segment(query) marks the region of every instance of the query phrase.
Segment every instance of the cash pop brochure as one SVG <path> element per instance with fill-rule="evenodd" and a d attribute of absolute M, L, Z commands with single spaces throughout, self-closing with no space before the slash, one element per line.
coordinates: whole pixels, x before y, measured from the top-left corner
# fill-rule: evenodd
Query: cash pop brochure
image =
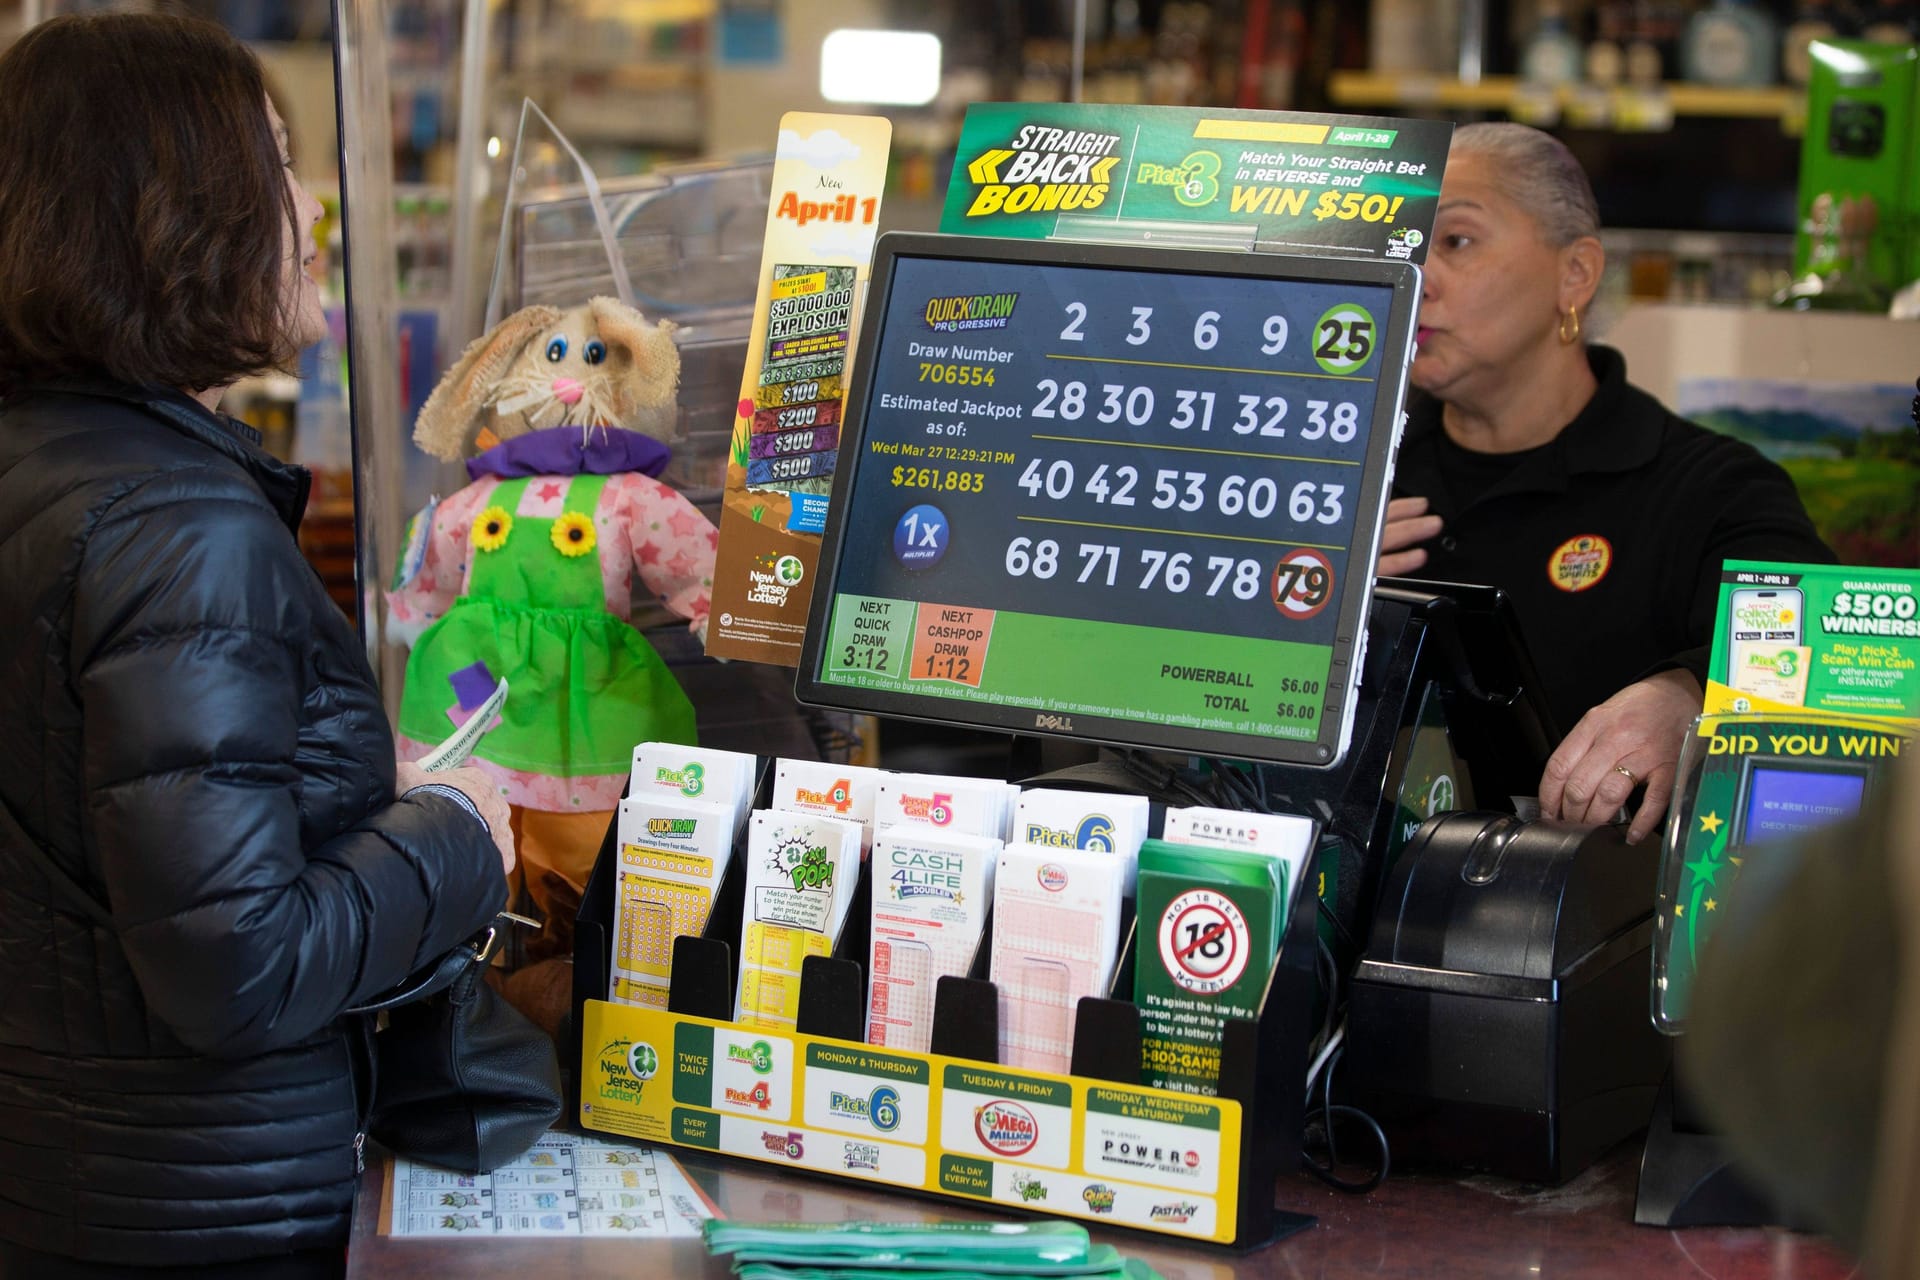
<path fill-rule="evenodd" d="M 792 665 L 798 660 L 833 475 L 838 464 L 841 417 L 855 325 L 872 256 L 891 140 L 891 123 L 884 118 L 790 112 L 782 116 L 773 172 L 760 278 L 732 440 L 721 516 L 707 648 L 711 656 Z"/>
<path fill-rule="evenodd" d="M 1723 568 L 1705 704 L 1706 714 L 1766 712 L 1800 715 L 1816 713 L 1920 723 L 1920 570 L 1729 561 Z"/>
<path fill-rule="evenodd" d="M 943 232 L 1025 239 L 1108 239 L 1117 225 L 1202 224 L 1223 243 L 1270 252 L 1423 262 L 1453 128 L 1449 123 L 1374 117 L 1213 108 L 995 103 L 973 105 L 967 112 L 941 222 Z"/>
<path fill-rule="evenodd" d="M 749 821 L 745 912 L 742 921 L 737 1019 L 742 1025 L 792 1028 L 797 1022 L 801 969 L 807 955 L 829 955 L 850 906 L 860 868 L 864 830 L 857 822 L 778 811 L 755 811 Z"/>

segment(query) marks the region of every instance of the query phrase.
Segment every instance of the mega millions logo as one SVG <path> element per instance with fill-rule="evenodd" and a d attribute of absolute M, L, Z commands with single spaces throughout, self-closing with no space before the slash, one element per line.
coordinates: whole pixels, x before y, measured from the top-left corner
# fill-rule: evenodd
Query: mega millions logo
<path fill-rule="evenodd" d="M 970 218 L 992 215 L 1055 212 L 1092 212 L 1104 203 L 1110 191 L 1121 135 L 1099 131 L 1066 129 L 1032 124 L 1021 127 L 1005 146 L 985 149 L 967 165 L 968 177 L 977 189 L 965 215 Z"/>
<path fill-rule="evenodd" d="M 829 1095 L 829 1110 L 832 1115 L 865 1121 L 881 1132 L 889 1133 L 898 1128 L 901 1118 L 900 1097 L 896 1089 L 882 1085 L 865 1097 L 836 1090 Z"/>
<path fill-rule="evenodd" d="M 1037 1144 L 1039 1136 L 1038 1121 L 1027 1107 L 1009 1100 L 998 1100 L 975 1109 L 975 1132 L 981 1143 L 992 1152 L 1005 1157 L 1017 1157 L 1031 1151 Z"/>
<path fill-rule="evenodd" d="M 687 797 L 696 797 L 704 791 L 704 766 L 697 763 L 690 763 L 679 769 L 661 767 L 656 770 L 655 783 L 660 786 L 676 788 Z"/>
<path fill-rule="evenodd" d="M 1056 893 L 1063 891 L 1068 886 L 1069 878 L 1065 870 L 1057 864 L 1047 862 L 1037 869 L 1036 874 L 1037 883 L 1045 892 Z"/>

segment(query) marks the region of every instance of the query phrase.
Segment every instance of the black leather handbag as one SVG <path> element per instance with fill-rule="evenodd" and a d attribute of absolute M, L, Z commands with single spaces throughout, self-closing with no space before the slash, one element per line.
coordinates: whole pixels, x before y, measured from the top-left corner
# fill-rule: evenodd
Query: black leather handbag
<path fill-rule="evenodd" d="M 384 996 L 347 1012 L 387 1015 L 386 1025 L 374 1035 L 375 1089 L 369 1135 L 404 1157 L 469 1174 L 488 1172 L 528 1151 L 559 1117 L 563 1108 L 560 1074 L 553 1041 L 487 985 L 484 974 L 509 921 L 506 916 Z"/>

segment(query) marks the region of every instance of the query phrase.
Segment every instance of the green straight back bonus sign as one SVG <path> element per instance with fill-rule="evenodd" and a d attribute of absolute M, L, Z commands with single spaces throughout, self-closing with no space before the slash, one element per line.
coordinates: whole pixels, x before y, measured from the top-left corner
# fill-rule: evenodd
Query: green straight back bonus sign
<path fill-rule="evenodd" d="M 1204 223 L 1220 234 L 1251 228 L 1255 248 L 1270 252 L 1424 261 L 1453 125 L 1441 122 L 1250 110 L 1060 104 L 976 104 L 968 110 L 943 213 L 942 232 L 1025 239 L 1102 238 L 1098 224 Z"/>

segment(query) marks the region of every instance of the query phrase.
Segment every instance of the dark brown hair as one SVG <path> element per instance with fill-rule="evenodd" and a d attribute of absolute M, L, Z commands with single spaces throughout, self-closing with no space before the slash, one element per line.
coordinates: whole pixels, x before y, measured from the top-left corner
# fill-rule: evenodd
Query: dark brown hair
<path fill-rule="evenodd" d="M 124 382 L 199 391 L 275 365 L 287 356 L 280 284 L 283 255 L 296 223 L 258 61 L 248 49 L 218 26 L 197 19 L 148 15 L 61 17 L 32 28 L 0 58 L 0 392 L 48 378 L 104 374 Z"/>

